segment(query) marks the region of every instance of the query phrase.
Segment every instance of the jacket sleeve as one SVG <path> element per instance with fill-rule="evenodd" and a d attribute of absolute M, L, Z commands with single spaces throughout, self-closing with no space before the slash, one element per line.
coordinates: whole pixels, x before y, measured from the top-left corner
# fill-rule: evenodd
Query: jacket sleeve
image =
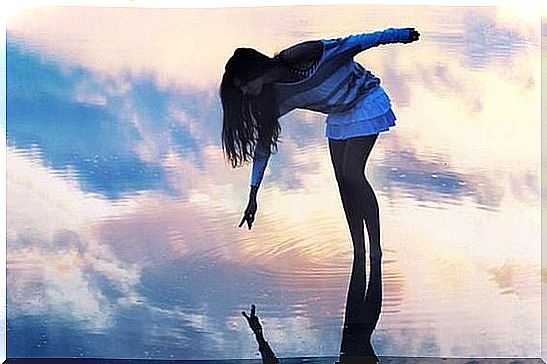
<path fill-rule="evenodd" d="M 408 42 L 410 39 L 411 28 L 389 28 L 382 31 L 377 31 L 373 32 L 354 34 L 334 39 L 338 46 L 336 52 L 337 53 L 347 53 L 347 55 L 352 57 L 361 52 L 367 49 L 384 44 L 395 43 L 402 42 L 400 43 Z"/>
<path fill-rule="evenodd" d="M 257 145 L 255 152 L 255 156 L 254 156 L 252 165 L 251 182 L 249 185 L 259 187 L 263 178 L 266 167 L 271 153 L 269 149 L 263 148 Z"/>

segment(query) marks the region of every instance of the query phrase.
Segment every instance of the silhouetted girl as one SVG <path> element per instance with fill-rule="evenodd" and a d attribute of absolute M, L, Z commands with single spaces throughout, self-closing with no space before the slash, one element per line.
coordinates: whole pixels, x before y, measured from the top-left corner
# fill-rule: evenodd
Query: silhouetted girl
<path fill-rule="evenodd" d="M 280 128 L 278 118 L 296 108 L 312 110 L 328 114 L 326 121 L 326 133 L 331 158 L 354 248 L 354 264 L 363 264 L 365 251 L 363 219 L 366 223 L 369 237 L 371 259 L 380 259 L 382 255 L 380 244 L 379 211 L 377 199 L 364 173 L 366 162 L 379 133 L 387 130 L 395 124 L 396 117 L 392 111 L 389 97 L 380 85 L 380 79 L 353 60 L 354 56 L 371 47 L 389 43 L 408 43 L 418 40 L 420 34 L 413 28 L 390 28 L 383 31 L 345 36 L 340 38 L 307 41 L 290 47 L 271 58 L 251 48 L 237 48 L 226 64 L 220 90 L 223 112 L 222 140 L 224 152 L 234 168 L 248 162 L 253 161 L 248 205 L 239 226 L 246 222 L 250 230 L 254 221 L 257 208 L 257 193 L 271 152 L 276 149 Z"/>

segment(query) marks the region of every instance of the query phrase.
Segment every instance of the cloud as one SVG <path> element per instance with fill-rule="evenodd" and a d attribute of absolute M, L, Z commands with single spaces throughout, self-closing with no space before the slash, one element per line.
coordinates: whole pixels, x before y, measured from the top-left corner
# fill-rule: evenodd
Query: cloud
<path fill-rule="evenodd" d="M 130 306 L 142 299 L 136 292 L 134 287 L 138 281 L 139 275 L 138 268 L 122 264 L 105 249 L 101 250 L 92 242 L 81 243 L 83 239 L 74 232 L 65 231 L 58 233 L 54 241 L 45 241 L 37 239 L 27 240 L 23 237 L 25 248 L 10 248 L 7 256 L 8 310 L 8 321 L 16 320 L 29 316 L 48 315 L 56 319 L 75 321 L 82 330 L 95 331 L 102 331 L 114 325 L 117 311 L 120 307 Z M 23 245 L 17 241 L 9 241 L 8 244 Z"/>
<path fill-rule="evenodd" d="M 150 344 L 142 344 L 151 357 L 163 357 L 169 352 L 176 356 L 194 354 L 198 357 L 211 354 L 214 349 L 219 356 L 227 352 L 226 342 L 233 342 L 233 333 L 225 333 L 223 323 L 246 291 L 248 302 L 260 297 L 282 297 L 259 283 L 267 280 L 259 268 L 250 264 L 245 252 L 234 249 L 240 238 L 237 229 L 226 218 L 223 229 L 215 225 L 213 229 L 188 229 L 211 220 L 210 212 L 200 203 L 180 203 L 155 194 L 135 196 L 120 203 L 82 190 L 77 181 L 44 166 L 39 158 L 9 147 L 8 152 L 9 237 L 8 274 L 11 339 L 20 337 L 19 327 L 25 329 L 33 317 L 41 317 L 57 323 L 49 330 L 48 340 L 52 346 L 56 341 L 56 329 L 65 326 L 74 334 L 73 346 L 66 344 L 62 347 L 71 355 L 76 346 L 82 348 L 81 355 L 96 355 L 100 352 L 115 355 L 121 347 L 112 348 L 98 339 L 91 344 L 76 343 L 83 333 L 101 333 L 115 337 L 131 337 L 137 335 L 155 340 L 165 337 L 166 341 L 156 346 L 162 348 L 162 354 L 150 350 Z M 10 355 L 29 354 L 26 347 L 13 346 Z M 203 346 L 196 347 L 191 335 L 202 336 Z M 48 204 L 48 218 L 42 217 L 42 204 Z M 40 355 L 48 353 L 48 345 L 35 350 Z M 201 255 L 218 257 L 207 261 L 195 259 Z M 227 285 L 232 287 L 228 296 L 221 288 Z M 134 352 L 135 346 L 125 347 L 126 353 Z M 148 336 L 142 336 L 146 321 Z M 126 323 L 127 315 L 137 315 Z M 248 284 L 257 288 L 248 292 Z M 232 282 L 225 282 L 226 277 L 233 277 Z M 203 295 L 209 295 L 207 301 L 202 301 Z M 172 327 L 167 334 L 164 327 Z M 34 335 L 37 329 L 28 331 Z M 188 288 L 187 284 L 198 284 Z M 205 274 L 210 267 L 213 271 Z"/>
<path fill-rule="evenodd" d="M 93 75 L 80 68 L 75 67 L 63 69 L 59 64 L 42 62 L 37 54 L 23 53 L 16 45 L 10 44 L 8 48 L 8 75 L 7 84 L 8 96 L 7 101 L 8 109 L 7 138 L 8 144 L 19 149 L 38 149 L 42 157 L 50 167 L 63 172 L 72 171 L 86 191 L 98 192 L 110 198 L 119 198 L 127 194 L 149 189 L 166 189 L 163 170 L 158 165 L 141 160 L 134 151 L 139 141 L 139 136 L 132 124 L 128 123 L 124 114 L 127 110 L 120 103 L 120 96 L 106 95 Z M 112 88 L 116 83 L 107 81 L 105 86 Z"/>
<path fill-rule="evenodd" d="M 137 75 L 152 73 L 156 75 L 158 84 L 167 87 L 174 84 L 204 89 L 217 85 L 225 63 L 237 45 L 247 45 L 257 41 L 266 51 L 280 48 L 290 38 L 285 34 L 279 34 L 274 42 L 269 33 L 261 30 L 274 25 L 282 17 L 287 21 L 301 25 L 301 19 L 286 19 L 283 10 L 275 8 L 253 9 L 140 9 L 72 7 L 46 8 L 30 8 L 10 18 L 8 27 L 11 39 L 15 39 L 40 52 L 59 59 L 68 64 L 86 65 L 87 68 L 111 75 L 116 75 L 127 72 Z M 207 59 L 212 68 L 204 68 L 202 59 Z M 239 27 L 230 26 L 234 21 Z M 44 29 L 48 29 L 47 34 L 42 33 Z"/>
<path fill-rule="evenodd" d="M 180 30 L 181 19 L 189 20 L 183 27 L 200 25 L 193 20 L 194 11 L 211 18 L 231 16 L 231 23 L 241 18 L 247 20 L 230 30 L 235 39 L 245 40 L 245 27 L 258 20 L 271 21 L 276 18 L 277 9 L 212 9 L 199 11 L 186 9 L 172 10 L 168 14 L 160 9 L 124 9 L 58 8 L 34 8 L 10 20 L 10 40 L 40 56 L 42 63 L 63 65 L 64 73 L 80 75 L 73 92 L 85 109 L 73 109 L 79 113 L 83 111 L 96 113 L 95 119 L 115 118 L 104 123 L 108 127 L 118 124 L 120 128 L 106 131 L 115 137 L 117 147 L 130 150 L 129 154 L 121 153 L 117 159 L 109 158 L 108 141 L 94 139 L 104 157 L 88 163 L 63 160 L 62 164 L 76 163 L 85 187 L 103 192 L 113 199 L 128 193 L 151 189 L 188 196 L 188 192 L 168 181 L 180 180 L 178 171 L 161 169 L 160 164 L 173 163 L 174 158 L 185 159 L 183 163 L 193 162 L 196 172 L 205 170 L 201 151 L 204 146 L 220 147 L 219 135 L 221 114 L 215 82 L 204 81 L 200 85 L 190 82 L 179 82 L 181 77 L 193 77 L 200 73 L 195 68 L 206 68 L 213 73 L 215 63 L 221 59 L 220 54 L 203 58 L 209 61 L 191 68 L 180 65 L 175 72 L 156 63 L 157 58 L 136 67 L 94 67 L 93 61 L 103 48 L 118 47 L 126 51 L 102 54 L 102 61 L 115 57 L 112 62 L 142 62 L 133 52 L 149 53 L 151 49 L 139 47 L 126 49 L 136 35 L 127 33 L 133 27 L 134 19 L 157 26 L 158 31 L 173 33 L 172 28 L 176 24 L 179 30 L 175 33 L 186 41 L 155 43 L 169 59 L 182 51 L 171 50 L 174 45 L 198 41 Z M 385 86 L 393 91 L 395 105 L 414 107 L 419 95 L 422 104 L 431 105 L 418 115 L 409 114 L 406 109 L 395 110 L 400 124 L 410 119 L 420 130 L 422 140 L 427 127 L 441 127 L 439 115 L 451 115 L 451 120 L 442 120 L 443 125 L 461 125 L 460 120 L 476 120 L 472 135 L 459 136 L 468 129 L 467 124 L 451 129 L 450 148 L 458 147 L 459 151 L 452 151 L 448 157 L 457 161 L 469 161 L 468 155 L 471 150 L 477 156 L 478 147 L 463 149 L 451 143 L 474 142 L 473 135 L 481 139 L 485 131 L 498 130 L 501 136 L 514 124 L 495 122 L 499 115 L 492 112 L 491 98 L 484 97 L 486 90 L 468 81 L 474 76 L 472 69 L 457 67 L 458 57 L 452 62 L 435 61 L 442 43 L 461 44 L 450 38 L 444 40 L 426 31 L 429 41 L 409 47 L 396 46 L 373 49 L 358 56 L 385 80 Z M 267 178 L 288 190 L 304 188 L 302 174 L 290 173 L 296 166 L 311 174 L 317 166 L 314 160 L 296 165 L 293 156 L 307 146 L 316 145 L 322 140 L 323 128 L 318 126 L 324 116 L 310 113 L 294 113 L 282 121 L 284 130 L 282 137 L 287 143 L 280 146 L 283 152 L 271 160 L 291 166 L 286 168 L 270 168 Z M 496 19 L 496 8 L 453 11 L 443 8 L 437 10 L 448 12 L 463 23 L 470 36 L 479 30 L 490 29 L 487 35 L 496 42 L 503 42 L 509 32 L 519 39 L 523 47 L 510 54 L 514 62 L 525 65 L 528 58 L 522 56 L 529 48 L 527 34 L 504 28 L 507 16 Z M 347 32 L 356 25 L 360 14 L 370 14 L 370 6 L 341 6 L 332 13 L 332 7 L 306 7 L 308 14 L 302 19 L 319 33 L 332 34 Z M 65 35 L 62 42 L 51 46 L 49 38 L 42 38 L 38 30 L 55 20 L 64 20 L 49 28 L 50 34 L 69 28 L 75 19 L 92 22 L 92 18 L 102 15 L 101 22 L 118 30 L 119 37 L 110 40 L 110 44 L 96 42 L 106 29 L 93 25 L 77 28 L 85 42 L 75 42 L 75 34 Z M 316 20 L 326 10 L 345 22 L 330 24 L 331 30 L 317 25 Z M 421 8 L 411 14 L 426 27 L 440 21 L 443 16 L 432 18 Z M 504 113 L 506 119 L 519 116 L 530 121 L 534 118 L 520 114 L 521 109 L 533 110 L 521 102 L 522 107 Z M 272 36 L 256 32 L 248 35 L 258 44 L 263 40 L 271 48 Z M 428 102 L 428 97 L 438 99 L 444 95 L 451 95 L 448 105 L 438 102 Z M 529 139 L 533 131 L 522 128 L 517 135 L 519 140 Z M 511 105 L 512 94 L 499 94 L 505 105 Z M 488 89 L 509 90 L 511 85 L 501 83 Z M 408 65 L 417 53 L 421 55 L 414 68 Z M 375 7 L 375 12 L 392 11 L 394 7 Z M 278 41 L 298 36 L 286 31 Z M 495 75 L 487 74 L 482 84 L 487 86 Z M 418 87 L 409 88 L 408 82 L 420 78 Z M 162 83 L 160 75 L 169 75 L 173 82 Z M 179 62 L 189 62 L 193 57 L 178 57 Z M 101 92 L 114 88 L 116 97 Z M 205 47 L 198 47 L 197 52 L 213 52 Z M 440 139 L 435 142 L 436 148 L 448 141 Z M 217 39 L 209 33 L 196 32 L 211 39 Z M 68 145 L 57 145 L 59 150 L 70 150 Z M 512 77 L 513 73 L 500 71 L 501 76 Z M 44 154 L 48 156 L 53 148 L 49 144 Z M 38 15 L 41 21 L 27 24 Z M 253 20 L 246 16 L 247 12 L 255 13 Z M 479 124 L 480 117 L 490 121 Z M 20 144 L 26 135 L 16 139 Z M 380 26 L 377 20 L 370 27 Z M 422 92 L 421 87 L 428 89 L 428 93 Z M 420 119 L 435 118 L 431 122 Z M 116 21 L 107 20 L 116 15 Z M 91 49 L 96 55 L 87 55 Z M 110 107 L 100 108 L 106 102 Z M 220 31 L 216 27 L 209 32 Z M 508 152 L 515 148 L 503 148 Z"/>
<path fill-rule="evenodd" d="M 160 88 L 152 75 L 105 75 L 73 65 L 64 65 L 58 60 L 49 60 L 38 53 L 25 52 L 19 40 L 13 39 L 9 46 L 10 76 L 8 80 L 9 106 L 8 142 L 20 149 L 39 148 L 41 156 L 52 167 L 60 171 L 71 170 L 86 191 L 101 193 L 111 199 L 120 199 L 145 190 L 157 190 L 182 197 L 188 196 L 188 191 L 182 187 L 189 184 L 179 178 L 181 170 L 185 179 L 191 179 L 190 169 L 203 180 L 204 174 L 218 175 L 217 163 L 211 157 L 223 159 L 219 152 L 204 154 L 205 148 L 220 150 L 221 111 L 217 92 L 203 91 L 192 86 Z M 295 113 L 282 120 L 284 132 L 281 162 L 291 165 L 295 160 L 292 156 L 323 137 L 323 129 L 318 124 L 323 116 Z M 291 173 L 289 169 L 274 169 L 269 180 L 289 188 L 301 188 L 303 175 Z M 314 160 L 307 164 L 299 166 L 312 173 Z"/>
<path fill-rule="evenodd" d="M 508 259 L 501 265 L 489 267 L 487 271 L 490 276 L 490 280 L 496 283 L 499 289 L 501 294 L 513 294 L 521 300 L 532 299 L 540 295 L 540 270 L 534 267 L 526 266 L 513 262 Z"/>
<path fill-rule="evenodd" d="M 382 192 L 394 198 L 397 193 L 402 190 L 419 201 L 428 202 L 441 202 L 437 207 L 442 208 L 445 204 L 460 203 L 467 198 L 475 200 L 477 205 L 484 208 L 493 209 L 499 208 L 505 193 L 505 186 L 498 183 L 499 176 L 490 176 L 483 174 L 478 174 L 459 172 L 449 165 L 449 159 L 440 157 L 433 159 L 420 155 L 417 151 L 407 147 L 403 147 L 404 143 L 398 135 L 394 135 L 390 140 L 389 151 L 383 157 L 383 164 L 370 164 L 371 175 L 378 180 L 378 185 L 382 187 Z M 528 195 L 524 190 L 527 186 L 519 186 L 522 190 L 515 196 Z M 531 194 L 539 191 L 530 191 Z"/>
<path fill-rule="evenodd" d="M 368 5 L 337 5 L 333 6 L 291 6 L 291 16 L 286 16 L 286 7 L 199 9 L 164 9 L 61 7 L 41 7 L 27 8 L 18 14 L 11 15 L 7 22 L 8 36 L 29 48 L 69 64 L 76 64 L 111 75 L 130 73 L 136 75 L 155 73 L 157 82 L 165 88 L 175 84 L 205 90 L 217 85 L 225 63 L 237 46 L 253 46 L 270 55 L 295 42 L 317 38 L 331 38 L 346 34 L 377 30 L 392 26 L 396 27 L 417 26 L 429 40 L 446 40 L 463 47 L 472 65 L 478 65 L 489 58 L 503 57 L 509 46 L 518 50 L 524 40 L 533 39 L 535 25 L 517 16 L 518 12 L 505 7 L 485 7 L 481 8 L 408 6 L 402 11 L 396 6 Z M 443 38 L 436 29 L 455 30 Z M 449 52 L 459 52 L 460 48 L 448 49 Z M 331 22 L 322 22 L 326 15 Z M 372 54 L 384 51 L 372 50 Z M 202 62 L 207 59 L 207 66 Z"/>
<path fill-rule="evenodd" d="M 130 304 L 138 299 L 133 287 L 138 280 L 138 268 L 119 262 L 107 247 L 100 246 L 90 233 L 89 227 L 101 221 L 132 210 L 131 204 L 117 206 L 96 195 L 84 192 L 74 180 L 58 174 L 44 166 L 39 159 L 21 154 L 18 150 L 8 147 L 7 154 L 7 267 L 9 319 L 27 315 L 38 315 L 48 313 L 61 317 L 68 317 L 79 321 L 85 328 L 102 329 L 111 325 L 116 305 Z M 119 293 L 115 300 L 111 300 L 113 289 Z"/>
<path fill-rule="evenodd" d="M 517 11 L 506 6 L 486 7 L 481 9 L 469 7 L 462 8 L 452 14 L 460 25 L 441 32 L 436 31 L 428 35 L 428 39 L 440 43 L 444 52 L 454 56 L 463 61 L 466 67 L 483 69 L 488 65 L 495 64 L 507 66 L 506 71 L 510 71 L 513 58 L 525 50 L 538 47 L 540 39 L 536 21 L 530 21 L 519 16 Z"/>

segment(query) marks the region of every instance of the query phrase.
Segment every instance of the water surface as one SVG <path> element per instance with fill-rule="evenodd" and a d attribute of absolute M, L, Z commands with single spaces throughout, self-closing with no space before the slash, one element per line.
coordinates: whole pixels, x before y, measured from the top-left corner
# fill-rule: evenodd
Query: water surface
<path fill-rule="evenodd" d="M 282 117 L 282 144 L 271 160 L 259 196 L 259 213 L 252 231 L 237 228 L 248 195 L 249 167 L 232 170 L 223 158 L 220 142 L 221 116 L 218 89 L 225 62 L 236 46 L 253 46 L 270 55 L 297 41 L 379 30 L 390 27 L 414 27 L 422 33 L 419 43 L 383 45 L 363 52 L 355 58 L 379 77 L 391 98 L 398 125 L 378 138 L 366 171 L 379 199 L 382 226 L 384 299 L 382 315 L 372 341 L 381 356 L 539 357 L 540 345 L 540 33 L 534 18 L 504 7 L 350 6 L 193 9 L 29 8 L 11 16 L 7 23 L 7 111 L 8 357 L 98 357 L 180 359 L 257 358 L 256 342 L 240 312 L 255 303 L 271 345 L 280 357 L 337 356 L 353 252 L 324 137 L 324 115 L 299 110 Z"/>

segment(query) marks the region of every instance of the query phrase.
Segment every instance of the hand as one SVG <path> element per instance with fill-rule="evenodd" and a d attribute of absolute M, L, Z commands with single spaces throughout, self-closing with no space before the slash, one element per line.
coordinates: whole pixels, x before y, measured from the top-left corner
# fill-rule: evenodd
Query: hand
<path fill-rule="evenodd" d="M 404 43 L 410 43 L 419 40 L 420 34 L 419 32 L 414 29 L 416 28 L 408 28 L 410 31 L 409 39 L 403 42 Z"/>
<path fill-rule="evenodd" d="M 254 304 L 252 305 L 251 306 L 251 312 L 250 316 L 244 311 L 242 311 L 243 316 L 246 318 L 250 327 L 255 334 L 262 331 L 262 327 L 260 323 L 258 318 L 255 313 L 256 309 Z"/>
<path fill-rule="evenodd" d="M 241 86 L 241 91 L 242 89 L 243 94 L 249 94 L 255 96 L 259 95 L 262 91 L 262 86 L 263 88 L 264 81 L 262 77 L 257 77 L 250 81 L 245 84 L 245 85 Z"/>
<path fill-rule="evenodd" d="M 250 198 L 246 209 L 244 213 L 244 215 L 238 227 L 241 227 L 244 223 L 246 221 L 248 225 L 248 229 L 251 230 L 252 225 L 254 221 L 256 212 L 257 210 L 257 204 L 256 199 L 252 198 Z"/>

